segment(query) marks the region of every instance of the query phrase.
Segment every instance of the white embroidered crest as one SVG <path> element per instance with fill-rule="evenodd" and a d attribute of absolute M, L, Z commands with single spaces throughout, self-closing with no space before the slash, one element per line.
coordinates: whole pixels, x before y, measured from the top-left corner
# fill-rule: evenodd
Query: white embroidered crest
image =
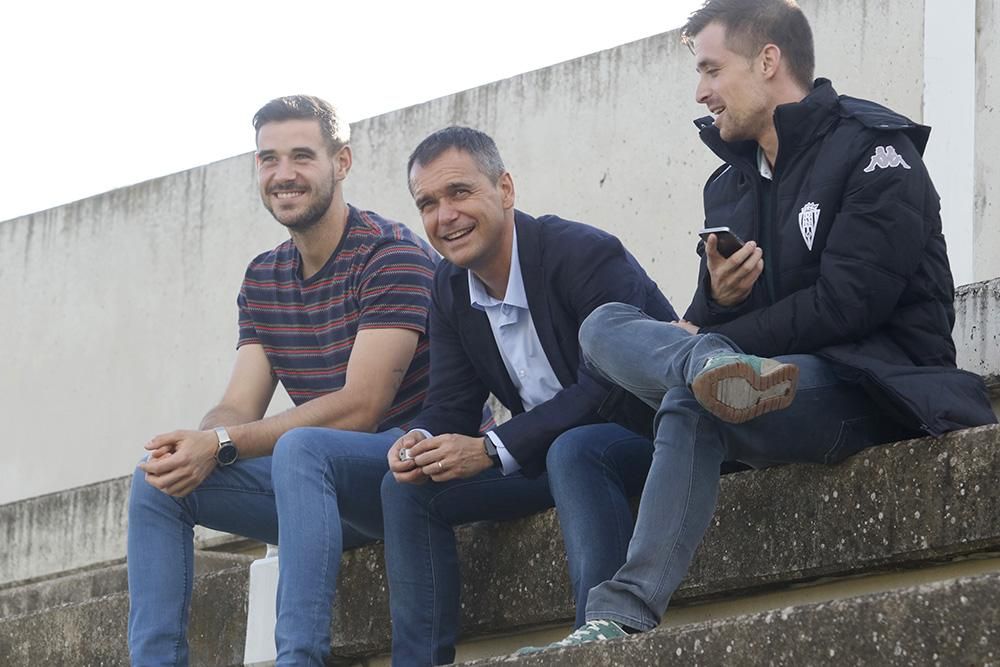
<path fill-rule="evenodd" d="M 888 168 L 893 168 L 901 166 L 905 169 L 909 170 L 911 168 L 900 155 L 898 155 L 894 147 L 890 146 L 877 146 L 868 166 L 863 171 L 866 173 L 871 173 L 877 168 L 883 169 Z"/>
<path fill-rule="evenodd" d="M 813 202 L 810 202 L 802 207 L 798 216 L 800 231 L 807 247 L 811 252 L 821 211 L 819 205 Z"/>

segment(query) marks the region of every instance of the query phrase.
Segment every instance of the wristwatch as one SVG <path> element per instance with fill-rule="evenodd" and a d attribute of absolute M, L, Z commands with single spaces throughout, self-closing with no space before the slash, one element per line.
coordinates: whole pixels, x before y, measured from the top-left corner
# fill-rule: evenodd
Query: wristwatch
<path fill-rule="evenodd" d="M 483 441 L 485 453 L 491 460 L 493 467 L 498 468 L 502 468 L 501 460 L 496 447 L 488 435 L 483 437 Z"/>
<path fill-rule="evenodd" d="M 220 466 L 227 466 L 232 464 L 237 461 L 239 454 L 228 433 L 224 427 L 216 427 L 214 430 L 218 438 L 219 446 L 216 454 L 216 458 Z"/>

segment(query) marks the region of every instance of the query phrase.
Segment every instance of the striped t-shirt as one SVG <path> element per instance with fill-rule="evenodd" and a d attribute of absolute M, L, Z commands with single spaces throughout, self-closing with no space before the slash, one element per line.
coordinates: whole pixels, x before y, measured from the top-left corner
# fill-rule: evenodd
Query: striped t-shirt
<path fill-rule="evenodd" d="M 255 258 L 248 266 L 238 299 L 239 315 L 239 346 L 254 343 L 261 344 L 276 375 L 296 405 L 342 388 L 355 336 L 360 329 L 403 328 L 421 333 L 414 357 L 392 405 L 378 430 L 406 425 L 420 411 L 427 385 L 429 357 L 427 329 L 433 275 L 437 256 L 429 246 L 405 226 L 350 206 L 346 228 L 338 246 L 324 266 L 308 279 L 302 280 L 300 255 L 291 239 Z"/>

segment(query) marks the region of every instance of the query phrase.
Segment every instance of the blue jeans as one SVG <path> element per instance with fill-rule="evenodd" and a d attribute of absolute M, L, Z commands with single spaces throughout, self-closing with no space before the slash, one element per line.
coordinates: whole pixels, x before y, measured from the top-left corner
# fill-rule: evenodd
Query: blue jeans
<path fill-rule="evenodd" d="M 188 497 L 174 499 L 148 484 L 141 469 L 134 474 L 129 504 L 128 571 L 130 599 L 129 640 L 132 665 L 188 665 L 187 625 L 193 578 L 193 526 L 199 525 L 281 545 L 276 634 L 279 665 L 321 665 L 330 648 L 331 610 L 342 551 L 382 538 L 382 516 L 379 492 L 381 481 L 388 468 L 386 455 L 393 442 L 403 433 L 398 429 L 374 435 L 319 428 L 298 428 L 285 433 L 277 442 L 272 456 L 243 460 L 215 471 Z"/>
<path fill-rule="evenodd" d="M 639 512 L 625 563 L 614 576 L 589 591 L 586 619 L 609 619 L 645 632 L 659 624 L 671 596 L 683 578 L 715 510 L 721 462 L 733 459 L 759 468 L 789 462 L 834 463 L 866 447 L 915 435 L 883 414 L 845 369 L 812 355 L 790 355 L 776 359 L 799 366 L 798 392 L 790 407 L 738 425 L 723 422 L 701 407 L 688 387 L 709 356 L 721 352 L 740 351 L 731 341 L 717 334 L 691 335 L 680 328 L 650 319 L 630 305 L 609 303 L 595 310 L 580 328 L 581 347 L 590 366 L 657 409 L 653 459 L 641 498 Z"/>
<path fill-rule="evenodd" d="M 459 629 L 460 585 L 454 526 L 478 520 L 508 520 L 556 505 L 569 559 L 570 574 L 577 601 L 577 622 L 582 622 L 588 589 L 611 576 L 622 564 L 632 528 L 632 516 L 626 498 L 638 492 L 650 463 L 651 442 L 615 424 L 597 424 L 572 428 L 556 438 L 547 455 L 547 474 L 531 480 L 518 473 L 505 476 L 493 468 L 469 479 L 419 485 L 397 483 L 390 473 L 382 484 L 382 500 L 385 516 L 385 548 L 393 631 L 392 664 L 411 667 L 452 663 Z"/>

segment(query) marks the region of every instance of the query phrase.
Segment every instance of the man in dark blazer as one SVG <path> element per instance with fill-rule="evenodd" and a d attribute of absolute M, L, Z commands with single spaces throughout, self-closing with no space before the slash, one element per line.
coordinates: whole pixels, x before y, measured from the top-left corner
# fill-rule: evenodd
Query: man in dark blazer
<path fill-rule="evenodd" d="M 556 505 L 568 555 L 580 623 L 589 588 L 614 573 L 624 560 L 633 524 L 627 498 L 640 492 L 652 452 L 648 432 L 653 412 L 632 396 L 583 370 L 578 341 L 579 324 L 599 305 L 622 300 L 661 320 L 676 320 L 676 314 L 658 288 L 616 238 L 600 230 L 553 216 L 532 217 L 514 209 L 514 185 L 491 138 L 475 129 L 452 127 L 433 133 L 416 148 L 408 163 L 409 185 L 431 243 L 444 257 L 435 276 L 431 322 L 431 380 L 423 411 L 388 452 L 390 471 L 383 483 L 382 496 L 393 629 L 393 664 L 411 666 L 452 662 L 459 620 L 459 576 L 453 526 L 472 521 L 510 519 Z M 483 435 L 478 432 L 482 405 L 491 391 L 514 414 L 510 420 Z"/>

